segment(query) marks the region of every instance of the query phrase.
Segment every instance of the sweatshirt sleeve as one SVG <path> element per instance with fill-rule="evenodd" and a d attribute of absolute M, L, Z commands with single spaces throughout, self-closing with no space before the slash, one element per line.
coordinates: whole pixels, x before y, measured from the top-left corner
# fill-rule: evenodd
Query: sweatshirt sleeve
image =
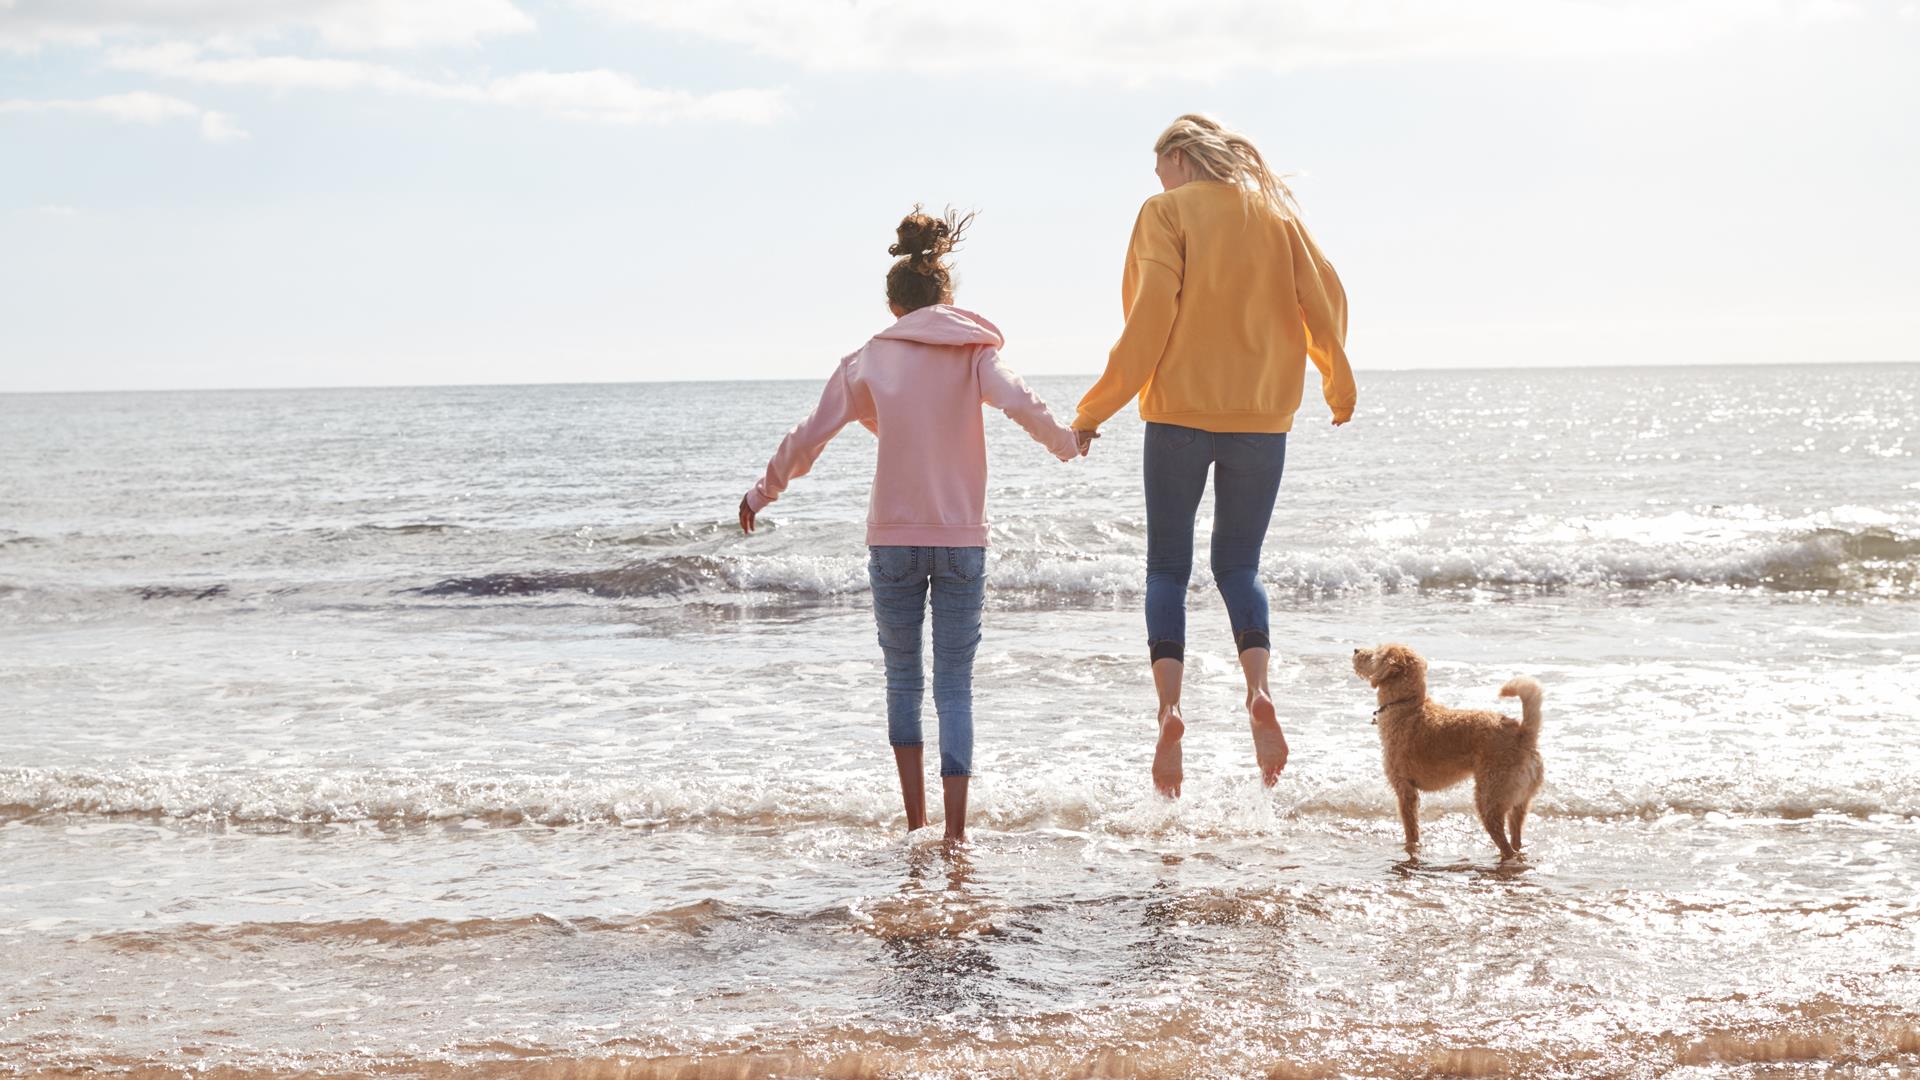
<path fill-rule="evenodd" d="M 1344 348 L 1347 325 L 1347 300 L 1343 286 L 1334 270 L 1303 227 L 1291 220 L 1287 222 L 1292 245 L 1296 296 L 1308 339 L 1308 355 L 1322 374 L 1322 392 L 1335 421 L 1343 422 L 1351 418 L 1356 403 L 1357 391 Z"/>
<path fill-rule="evenodd" d="M 1155 196 L 1142 207 L 1131 238 L 1121 287 L 1125 325 L 1101 377 L 1083 396 L 1072 426 L 1079 430 L 1094 430 L 1139 394 L 1159 364 L 1173 326 L 1184 273 L 1184 244 L 1169 200 Z"/>
<path fill-rule="evenodd" d="M 812 414 L 786 434 L 769 463 L 763 476 L 746 495 L 746 502 L 756 514 L 778 498 L 792 480 L 804 475 L 808 472 L 828 441 L 850 422 L 859 419 L 848 373 L 850 357 L 843 361 L 827 383 Z"/>
<path fill-rule="evenodd" d="M 1078 456 L 1078 443 L 1073 429 L 1059 423 L 1045 403 L 1001 360 L 997 349 L 986 348 L 977 361 L 977 373 L 983 401 L 1000 410 L 1026 430 L 1030 436 L 1063 461 L 1069 461 Z"/>

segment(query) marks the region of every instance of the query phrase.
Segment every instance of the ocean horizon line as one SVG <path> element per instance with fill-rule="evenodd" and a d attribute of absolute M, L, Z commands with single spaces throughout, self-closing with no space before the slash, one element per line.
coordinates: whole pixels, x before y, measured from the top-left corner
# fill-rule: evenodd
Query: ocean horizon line
<path fill-rule="evenodd" d="M 245 393 L 372 390 L 473 389 L 516 387 L 581 387 L 723 385 L 750 383 L 818 383 L 819 373 L 804 376 L 685 379 L 578 380 L 366 384 L 362 383 L 223 386 L 143 387 L 80 389 L 0 389 L 0 397 L 41 397 L 126 394 L 211 393 Z M 1365 373 L 1422 374 L 1551 371 L 1727 369 L 1899 367 L 1918 366 L 1920 360 L 1890 360 L 1693 362 L 1689 363 L 1548 364 L 1495 366 L 1374 367 L 1359 369 Z M 1074 371 L 1022 372 L 1023 378 L 1044 379 L 1071 377 L 1098 378 L 1098 370 Z"/>

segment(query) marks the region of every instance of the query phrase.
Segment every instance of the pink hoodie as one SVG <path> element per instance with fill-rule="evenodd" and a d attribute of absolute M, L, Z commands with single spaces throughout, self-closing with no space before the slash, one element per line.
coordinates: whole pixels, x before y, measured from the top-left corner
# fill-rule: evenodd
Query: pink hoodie
<path fill-rule="evenodd" d="M 948 305 L 935 305 L 910 312 L 843 361 L 828 382 L 813 413 L 784 437 L 761 479 L 745 497 L 756 514 L 780 496 L 791 480 L 806 474 L 828 441 L 855 419 L 877 434 L 879 446 L 867 528 L 868 545 L 986 546 L 988 533 L 985 505 L 987 466 L 981 404 L 998 407 L 1063 461 L 1079 455 L 1074 431 L 1058 422 L 1046 406 L 998 357 L 1004 337 L 985 317 Z"/>

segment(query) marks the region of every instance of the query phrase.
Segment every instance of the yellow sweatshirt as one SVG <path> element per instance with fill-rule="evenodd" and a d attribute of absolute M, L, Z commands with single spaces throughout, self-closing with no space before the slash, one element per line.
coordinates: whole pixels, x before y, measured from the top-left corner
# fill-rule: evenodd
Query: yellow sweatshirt
<path fill-rule="evenodd" d="M 1350 418 L 1357 394 L 1343 346 L 1347 327 L 1346 295 L 1332 267 L 1299 224 L 1270 210 L 1260 197 L 1223 181 L 1194 181 L 1151 197 L 1142 207 L 1131 238 L 1122 285 L 1125 326 L 1100 380 L 1083 396 L 1073 428 L 1094 430 L 1138 394 L 1142 419 L 1218 432 L 1287 432 L 1301 402 L 1306 361 L 1310 357 L 1322 374 L 1322 392 L 1337 422 Z"/>

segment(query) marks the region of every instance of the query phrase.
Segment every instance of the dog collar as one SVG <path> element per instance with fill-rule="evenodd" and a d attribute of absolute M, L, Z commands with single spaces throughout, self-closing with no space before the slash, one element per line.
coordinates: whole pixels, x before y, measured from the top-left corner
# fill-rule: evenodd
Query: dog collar
<path fill-rule="evenodd" d="M 1383 704 L 1373 712 L 1373 722 L 1377 724 L 1379 717 L 1388 709 L 1400 705 L 1417 702 L 1421 698 L 1409 698 Z"/>

